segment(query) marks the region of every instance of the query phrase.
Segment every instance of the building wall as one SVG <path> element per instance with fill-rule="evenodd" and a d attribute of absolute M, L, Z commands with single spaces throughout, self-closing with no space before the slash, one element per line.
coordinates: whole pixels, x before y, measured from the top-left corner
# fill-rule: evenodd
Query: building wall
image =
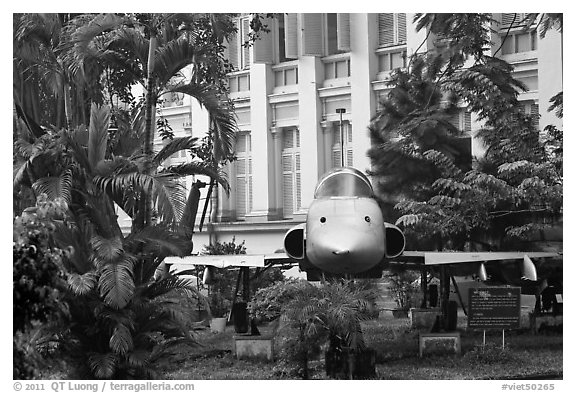
<path fill-rule="evenodd" d="M 283 20 L 267 20 L 271 32 L 248 49 L 239 46 L 246 36 L 248 15 L 244 15 L 237 21 L 239 29 L 238 40 L 229 45 L 228 55 L 239 70 L 230 74 L 231 97 L 235 102 L 240 132 L 250 135 L 251 151 L 245 154 L 252 164 L 239 170 L 237 162 L 227 167 L 232 190 L 229 196 L 221 190 L 217 193 L 218 203 L 217 220 L 194 235 L 195 252 L 210 241 L 209 232 L 218 240 L 229 241 L 235 236 L 237 243 L 245 240 L 248 252 L 273 252 L 281 248 L 285 231 L 304 220 L 317 181 L 322 174 L 333 166 L 340 154 L 338 144 L 340 128 L 346 129 L 346 162 L 363 171 L 371 167 L 366 153 L 370 145 L 367 127 L 378 109 L 378 101 L 387 91 L 386 82 L 392 68 L 405 66 L 410 55 L 417 51 L 426 51 L 431 40 L 423 45 L 427 32 L 417 32 L 412 24 L 413 14 L 284 14 Z M 549 98 L 562 90 L 562 35 L 551 30 L 545 38 L 519 36 L 512 46 L 509 41 L 501 47 L 501 38 L 507 29 L 497 22 L 510 15 L 495 13 L 492 53 L 515 65 L 517 78 L 525 82 L 529 90 L 519 96 L 528 109 L 537 110 L 541 117 L 540 126 L 562 122 L 547 111 Z M 202 138 L 207 128 L 206 114 L 197 104 L 185 99 L 181 102 L 171 103 L 162 111 L 177 136 L 191 134 Z M 472 155 L 481 157 L 484 147 L 472 137 L 482 124 L 463 112 L 462 118 L 456 120 L 471 137 Z M 248 200 L 243 205 L 247 211 L 238 212 L 240 189 Z M 512 34 L 529 34 L 519 28 L 512 28 Z M 250 177 L 238 172 L 247 168 L 251 171 Z M 344 113 L 337 113 L 336 109 L 345 109 Z"/>

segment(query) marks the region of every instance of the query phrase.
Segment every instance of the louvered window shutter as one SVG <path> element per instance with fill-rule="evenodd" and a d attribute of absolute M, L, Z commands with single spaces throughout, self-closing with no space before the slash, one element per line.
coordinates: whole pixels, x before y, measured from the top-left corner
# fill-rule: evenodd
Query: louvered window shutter
<path fill-rule="evenodd" d="M 242 69 L 250 68 L 250 47 L 244 44 L 249 40 L 249 34 L 250 28 L 249 23 L 250 23 L 248 18 L 244 18 L 242 21 L 242 40 L 239 45 L 242 45 Z"/>
<path fill-rule="evenodd" d="M 284 14 L 285 44 L 285 58 L 296 59 L 298 56 L 298 45 L 297 14 L 293 13 Z"/>
<path fill-rule="evenodd" d="M 351 48 L 350 43 L 350 13 L 338 13 L 337 16 L 337 46 L 338 50 L 343 51 L 350 51 Z"/>
<path fill-rule="evenodd" d="M 501 24 L 500 28 L 508 28 L 512 23 L 512 27 L 515 27 L 525 25 L 526 23 L 524 20 L 527 14 L 523 13 L 502 13 Z"/>
<path fill-rule="evenodd" d="M 339 127 L 335 127 L 333 133 L 332 157 L 332 168 L 341 167 L 341 149 L 340 136 L 341 136 Z"/>
<path fill-rule="evenodd" d="M 471 132 L 471 112 L 467 111 L 464 111 L 464 129 L 463 131 L 468 134 Z"/>
<path fill-rule="evenodd" d="M 247 182 L 246 182 L 248 189 L 247 198 L 248 196 L 247 207 L 247 212 L 248 212 L 252 211 L 253 205 L 253 188 L 252 183 L 253 185 L 252 178 L 252 161 L 251 156 L 248 160 L 247 172 Z"/>
<path fill-rule="evenodd" d="M 456 113 L 456 114 L 451 115 L 449 119 L 449 123 L 456 128 L 456 129 L 461 130 L 461 124 L 460 117 L 460 113 Z"/>
<path fill-rule="evenodd" d="M 346 122 L 347 123 L 343 123 L 344 143 L 344 165 L 349 166 L 353 166 L 353 147 L 352 132 L 350 123 Z M 332 159 L 332 167 L 342 167 L 342 157 L 341 152 L 342 146 L 340 142 L 340 130 L 338 125 L 333 132 Z"/>
<path fill-rule="evenodd" d="M 235 70 L 239 70 L 239 54 L 238 50 L 239 48 L 238 44 L 239 38 L 239 29 L 238 32 L 233 35 L 229 38 L 228 47 L 227 45 L 228 58 Z M 238 27 L 238 23 L 236 23 L 236 27 Z"/>
<path fill-rule="evenodd" d="M 245 133 L 238 135 L 236 150 L 237 158 L 235 162 L 235 172 L 236 180 L 235 185 L 236 207 L 236 214 L 238 219 L 243 219 L 252 209 L 252 167 L 250 135 L 251 134 Z"/>
<path fill-rule="evenodd" d="M 323 56 L 323 39 L 322 32 L 323 28 L 322 19 L 322 14 L 318 13 L 306 13 L 302 15 L 303 34 L 302 43 L 302 54 L 305 56 Z"/>
<path fill-rule="evenodd" d="M 288 129 L 283 132 L 282 155 L 282 176 L 283 198 L 283 203 L 284 217 L 289 218 L 293 216 L 293 212 L 301 208 L 301 171 L 299 135 L 299 130 L 295 129 Z"/>
<path fill-rule="evenodd" d="M 347 137 L 346 152 L 346 165 L 352 167 L 353 165 L 353 150 L 352 129 L 350 124 L 348 123 L 345 129 Z"/>
<path fill-rule="evenodd" d="M 378 16 L 379 42 L 379 46 L 389 46 L 394 44 L 394 13 L 379 13 Z"/>
<path fill-rule="evenodd" d="M 283 208 L 285 217 L 289 217 L 293 215 L 294 208 L 293 203 L 293 180 L 292 159 L 291 154 L 286 154 L 286 153 L 282 155 L 282 167 L 283 175 L 282 173 L 283 189 Z"/>
<path fill-rule="evenodd" d="M 246 158 L 238 158 L 235 162 L 236 168 L 236 188 L 235 192 L 236 198 L 236 212 L 237 218 L 244 218 L 246 213 L 247 202 L 246 197 L 246 175 L 245 171 L 246 165 Z"/>
<path fill-rule="evenodd" d="M 267 25 L 270 30 L 269 32 L 260 32 L 258 37 L 254 43 L 253 50 L 253 59 L 254 63 L 261 63 L 272 64 L 274 61 L 274 38 L 276 34 L 275 23 L 275 18 L 267 18 L 262 22 Z"/>
<path fill-rule="evenodd" d="M 502 13 L 501 22 L 501 27 L 509 26 L 512 22 L 514 19 L 514 13 Z M 516 21 L 518 21 L 518 17 L 516 17 Z"/>
<path fill-rule="evenodd" d="M 406 43 L 407 39 L 406 22 L 406 14 L 404 13 L 399 13 L 401 14 L 397 14 L 397 43 L 400 44 Z"/>

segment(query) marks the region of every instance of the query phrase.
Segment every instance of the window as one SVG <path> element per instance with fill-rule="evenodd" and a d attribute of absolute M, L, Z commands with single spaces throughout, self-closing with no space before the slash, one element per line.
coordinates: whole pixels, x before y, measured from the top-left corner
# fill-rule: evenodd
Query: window
<path fill-rule="evenodd" d="M 237 135 L 236 148 L 236 155 L 237 159 L 234 163 L 235 173 L 235 191 L 234 189 L 235 200 L 236 218 L 239 220 L 244 220 L 247 213 L 249 213 L 252 209 L 253 194 L 252 185 L 252 169 L 251 146 L 251 136 L 249 132 L 242 132 Z"/>
<path fill-rule="evenodd" d="M 460 112 L 452 116 L 450 123 L 464 134 L 470 134 L 471 130 L 471 113 L 465 110 L 461 110 Z"/>
<path fill-rule="evenodd" d="M 350 77 L 351 73 L 350 61 L 349 57 L 344 59 L 336 59 L 324 60 L 325 79 L 333 79 Z"/>
<path fill-rule="evenodd" d="M 539 111 L 539 104 L 534 101 L 530 100 L 528 101 L 523 101 L 519 104 L 521 109 L 526 115 L 530 115 L 532 118 L 536 127 L 539 128 L 539 120 L 540 116 Z"/>
<path fill-rule="evenodd" d="M 379 61 L 379 72 L 390 71 L 397 68 L 406 68 L 406 58 L 407 60 L 406 50 L 402 50 L 388 51 L 380 53 L 378 57 Z"/>
<path fill-rule="evenodd" d="M 281 159 L 282 175 L 283 211 L 284 218 L 292 218 L 295 211 L 299 210 L 301 206 L 301 173 L 300 150 L 300 137 L 298 128 L 288 128 L 283 130 L 282 137 L 282 155 Z"/>
<path fill-rule="evenodd" d="M 289 60 L 286 56 L 286 41 L 285 43 L 286 38 L 285 23 L 284 18 L 283 16 L 278 18 L 278 48 L 279 62 L 284 62 Z"/>
<path fill-rule="evenodd" d="M 525 32 L 521 31 L 511 32 L 506 35 L 502 35 L 502 53 L 503 55 L 533 51 L 537 49 L 537 42 L 538 42 L 536 29 L 529 32 Z"/>
<path fill-rule="evenodd" d="M 351 124 L 347 121 L 342 121 L 342 133 L 344 136 L 344 162 L 345 166 L 353 167 L 353 156 L 352 133 L 352 129 Z M 339 122 L 334 122 L 333 132 L 332 157 L 332 168 L 341 167 L 342 165 L 342 155 L 341 134 Z"/>
<path fill-rule="evenodd" d="M 378 16 L 378 29 L 379 46 L 383 47 L 404 44 L 406 43 L 406 13 L 380 13 Z"/>
<path fill-rule="evenodd" d="M 248 39 L 248 35 L 250 31 L 250 22 L 248 16 L 244 16 L 234 20 L 237 31 L 234 35 L 230 37 L 227 48 L 227 55 L 230 62 L 236 70 L 241 70 L 248 69 L 250 65 L 250 48 L 243 45 Z"/>
<path fill-rule="evenodd" d="M 350 14 L 346 13 L 329 13 L 326 18 L 327 38 L 327 54 L 329 55 L 346 52 L 350 51 Z"/>

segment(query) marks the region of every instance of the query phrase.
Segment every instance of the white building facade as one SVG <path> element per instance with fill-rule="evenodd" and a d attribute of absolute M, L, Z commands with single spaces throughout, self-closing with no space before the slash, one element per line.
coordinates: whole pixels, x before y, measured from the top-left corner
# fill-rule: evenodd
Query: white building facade
<path fill-rule="evenodd" d="M 218 241 L 245 241 L 248 253 L 271 253 L 283 247 L 282 240 L 285 232 L 294 225 L 304 222 L 318 178 L 329 169 L 340 166 L 343 158 L 345 165 L 364 171 L 370 168 L 368 125 L 378 109 L 380 97 L 387 93 L 387 79 L 394 68 L 405 67 L 411 53 L 426 51 L 432 43 L 424 30 L 417 32 L 413 23 L 414 14 L 372 13 L 303 13 L 299 14 L 280 14 L 275 18 L 263 21 L 271 29 L 250 47 L 241 46 L 248 38 L 250 15 L 241 15 L 235 19 L 239 32 L 228 45 L 227 56 L 238 70 L 229 75 L 230 94 L 235 103 L 238 127 L 236 150 L 237 159 L 226 168 L 231 187 L 229 196 L 220 189 L 210 207 L 212 220 L 194 234 L 195 252 L 201 251 L 202 245 L 209 243 L 209 233 Z M 515 65 L 515 76 L 530 88 L 519 96 L 527 111 L 540 114 L 540 125 L 554 124 L 561 128 L 560 120 L 547 111 L 550 98 L 562 90 L 562 34 L 551 29 L 542 40 L 533 26 L 529 31 L 519 24 L 509 28 L 515 14 L 494 14 L 492 53 Z M 172 96 L 164 105 L 161 115 L 168 120 L 176 136 L 190 135 L 203 137 L 207 129 L 207 116 L 198 104 L 185 97 Z M 460 114 L 453 121 L 464 133 L 473 155 L 482 155 L 482 146 L 473 136 L 481 124 L 463 107 Z M 186 153 L 170 159 L 175 163 L 187 160 Z M 516 14 L 516 21 L 523 20 L 523 14 Z M 502 43 L 507 31 L 509 37 Z"/>

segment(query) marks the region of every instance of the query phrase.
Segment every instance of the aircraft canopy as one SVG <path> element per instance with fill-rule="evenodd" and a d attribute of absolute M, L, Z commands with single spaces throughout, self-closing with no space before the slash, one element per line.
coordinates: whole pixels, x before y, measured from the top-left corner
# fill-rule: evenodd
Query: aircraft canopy
<path fill-rule="evenodd" d="M 373 189 L 367 177 L 361 172 L 353 168 L 344 167 L 336 169 L 327 173 L 319 182 L 314 195 L 315 198 L 342 197 L 373 197 Z"/>

